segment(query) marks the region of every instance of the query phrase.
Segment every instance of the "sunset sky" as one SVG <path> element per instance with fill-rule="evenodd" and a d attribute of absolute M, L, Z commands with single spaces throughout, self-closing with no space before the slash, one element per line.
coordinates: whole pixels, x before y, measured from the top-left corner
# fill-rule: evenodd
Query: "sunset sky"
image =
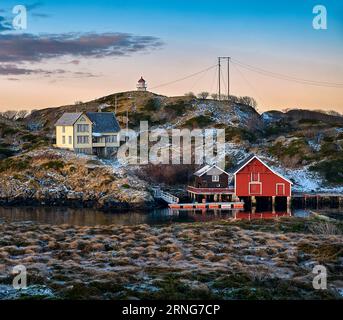
<path fill-rule="evenodd" d="M 218 56 L 230 56 L 237 61 L 268 71 L 292 77 L 330 83 L 343 84 L 343 1 L 331 0 L 250 1 L 246 0 L 173 0 L 169 1 L 159 0 L 132 1 L 126 0 L 99 0 L 95 1 L 45 0 L 37 2 L 28 0 L 23 4 L 17 1 L 1 0 L 0 5 L 0 110 L 15 109 L 33 109 L 71 104 L 77 101 L 86 101 L 117 92 L 134 90 L 138 79 L 143 75 L 151 91 L 169 96 L 182 95 L 187 92 L 217 91 L 217 69 L 213 68 L 188 79 L 164 86 L 159 86 L 216 65 Z M 343 113 L 343 87 L 314 86 L 275 78 L 231 64 L 231 93 L 237 95 L 251 95 L 258 101 L 260 111 L 286 108 L 333 109 Z M 27 30 L 18 31 L 12 29 L 13 7 L 19 4 L 26 5 L 28 12 Z M 316 30 L 312 27 L 313 7 L 318 4 L 326 5 L 328 30 Z M 226 72 L 224 68 L 223 73 L 225 88 Z"/>

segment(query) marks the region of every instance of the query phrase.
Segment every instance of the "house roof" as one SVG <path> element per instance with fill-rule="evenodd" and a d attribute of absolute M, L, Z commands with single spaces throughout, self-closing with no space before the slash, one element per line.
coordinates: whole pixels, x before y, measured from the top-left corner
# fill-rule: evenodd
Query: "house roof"
<path fill-rule="evenodd" d="M 120 131 L 120 127 L 114 114 L 115 113 L 109 112 L 87 112 L 86 115 L 92 122 L 93 124 L 93 133 L 103 133 L 118 132 Z"/>
<path fill-rule="evenodd" d="M 78 112 L 80 113 L 65 113 L 59 118 L 55 124 L 55 126 L 69 126 L 74 125 L 74 124 L 79 118 L 82 114 L 82 112 Z"/>
<path fill-rule="evenodd" d="M 278 173 L 270 167 L 258 157 L 256 155 L 252 154 L 240 163 L 234 168 L 233 169 L 233 175 L 235 175 L 244 167 L 254 159 L 256 159 L 259 161 L 271 171 L 276 175 L 280 177 L 285 180 L 291 184 L 293 184 L 293 182 L 288 179 L 280 174 Z"/>
<path fill-rule="evenodd" d="M 142 78 L 144 77 L 141 77 L 138 82 L 141 83 L 145 83 L 146 81 Z"/>
<path fill-rule="evenodd" d="M 206 165 L 200 169 L 193 174 L 200 177 L 209 171 L 210 169 L 215 168 L 219 169 L 221 171 L 226 174 L 228 174 L 227 172 L 223 170 L 219 167 L 216 165 Z"/>

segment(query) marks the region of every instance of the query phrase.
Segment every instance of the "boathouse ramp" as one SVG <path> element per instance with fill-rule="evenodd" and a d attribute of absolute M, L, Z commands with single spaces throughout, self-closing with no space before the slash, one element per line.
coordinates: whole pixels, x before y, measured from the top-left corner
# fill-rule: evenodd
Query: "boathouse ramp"
<path fill-rule="evenodd" d="M 154 189 L 153 187 L 153 195 L 155 199 L 161 199 L 165 201 L 166 203 L 171 204 L 175 204 L 179 203 L 179 198 L 169 193 L 164 191 L 159 188 L 155 187 Z"/>

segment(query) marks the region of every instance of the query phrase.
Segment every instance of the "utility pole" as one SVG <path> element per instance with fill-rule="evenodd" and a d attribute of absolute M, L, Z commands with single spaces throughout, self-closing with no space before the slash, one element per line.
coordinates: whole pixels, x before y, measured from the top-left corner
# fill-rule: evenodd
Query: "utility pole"
<path fill-rule="evenodd" d="M 221 98 L 221 57 L 218 57 L 218 99 L 220 102 Z"/>
<path fill-rule="evenodd" d="M 220 99 L 220 90 L 221 72 L 221 59 L 227 60 L 227 78 L 228 76 L 227 88 L 228 102 L 230 99 L 230 61 L 231 57 L 218 57 L 219 77 L 219 101 Z"/>
<path fill-rule="evenodd" d="M 128 115 L 129 111 L 127 107 L 126 114 L 126 130 L 128 130 L 129 120 L 129 119 Z"/>
<path fill-rule="evenodd" d="M 230 103 L 230 59 L 232 58 L 228 57 L 227 60 L 227 68 L 228 76 L 227 74 L 228 78 L 228 100 Z"/>

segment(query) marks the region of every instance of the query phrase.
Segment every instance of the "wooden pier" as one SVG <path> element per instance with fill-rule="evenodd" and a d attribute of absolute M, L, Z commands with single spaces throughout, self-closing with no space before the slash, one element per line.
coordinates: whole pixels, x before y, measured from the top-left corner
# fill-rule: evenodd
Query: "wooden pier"
<path fill-rule="evenodd" d="M 173 209 L 174 210 L 189 210 L 200 209 L 198 210 L 210 209 L 235 210 L 240 210 L 244 209 L 244 202 L 211 202 L 207 203 L 184 203 L 180 204 L 180 203 L 169 204 L 169 208 Z"/>

